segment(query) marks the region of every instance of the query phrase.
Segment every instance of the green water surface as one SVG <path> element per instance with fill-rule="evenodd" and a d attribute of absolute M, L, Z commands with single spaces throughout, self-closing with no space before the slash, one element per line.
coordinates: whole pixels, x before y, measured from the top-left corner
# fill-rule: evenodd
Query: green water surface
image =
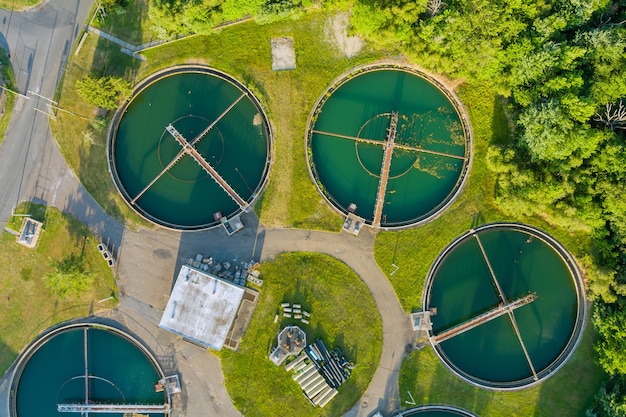
<path fill-rule="evenodd" d="M 515 310 L 513 314 L 532 363 L 538 373 L 551 365 L 562 352 L 572 335 L 577 316 L 578 299 L 572 273 L 559 254 L 548 244 L 539 238 L 519 230 L 497 228 L 477 232 L 493 271 L 508 302 L 522 297 L 531 292 L 537 292 L 538 299 Z M 434 335 L 499 305 L 501 300 L 475 235 L 470 235 L 461 241 L 447 254 L 434 274 L 427 303 L 429 308 L 437 307 L 437 315 L 432 317 Z M 438 347 L 453 367 L 470 376 L 497 383 L 522 380 L 533 375 L 509 316 L 504 315 L 441 343 Z"/>
<path fill-rule="evenodd" d="M 458 185 L 466 160 L 450 156 L 464 157 L 466 153 L 465 140 L 460 119 L 453 105 L 440 90 L 424 78 L 408 71 L 387 69 L 365 72 L 345 82 L 325 101 L 311 130 L 379 141 L 381 145 L 359 142 L 322 133 L 312 133 L 310 142 L 315 172 L 327 196 L 343 211 L 351 202 L 357 205 L 356 214 L 371 222 L 374 214 L 376 197 L 383 158 L 383 144 L 386 138 L 392 110 L 399 114 L 396 144 L 447 154 L 441 155 L 412 150 L 394 148 L 381 221 L 383 226 L 401 225 L 421 220 L 432 214 L 450 198 Z"/>
<path fill-rule="evenodd" d="M 73 328 L 55 334 L 29 358 L 21 375 L 16 392 L 16 401 L 17 417 L 56 417 L 60 415 L 56 408 L 58 403 L 85 403 L 85 387 L 84 332 L 83 328 Z M 138 404 L 164 404 L 164 394 L 155 392 L 154 385 L 161 377 L 152 362 L 130 341 L 110 331 L 91 327 L 87 332 L 88 352 L 89 398 L 96 402 Z M 99 416 L 122 417 L 120 413 L 98 413 Z"/>
<path fill-rule="evenodd" d="M 183 148 L 165 129 L 170 122 L 189 142 L 220 116 L 244 91 L 214 74 L 189 72 L 167 76 L 150 85 L 138 94 L 129 105 L 120 122 L 114 142 L 115 167 L 128 200 L 133 200 Z M 269 139 L 266 126 L 261 120 L 259 112 L 252 100 L 246 96 L 235 105 L 195 147 L 237 193 L 249 203 L 267 173 L 268 143 Z M 140 211 L 156 222 L 186 228 L 198 228 L 214 223 L 213 214 L 218 211 L 228 216 L 239 210 L 237 203 L 187 154 L 153 185 L 136 203 Z"/>

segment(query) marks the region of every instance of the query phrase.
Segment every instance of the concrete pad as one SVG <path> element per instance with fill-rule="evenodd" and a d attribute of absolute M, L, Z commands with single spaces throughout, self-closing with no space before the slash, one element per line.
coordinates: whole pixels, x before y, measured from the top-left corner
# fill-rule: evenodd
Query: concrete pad
<path fill-rule="evenodd" d="M 279 38 L 271 38 L 272 64 L 272 71 L 291 70 L 296 68 L 295 52 L 293 38 L 289 37 L 283 37 Z"/>

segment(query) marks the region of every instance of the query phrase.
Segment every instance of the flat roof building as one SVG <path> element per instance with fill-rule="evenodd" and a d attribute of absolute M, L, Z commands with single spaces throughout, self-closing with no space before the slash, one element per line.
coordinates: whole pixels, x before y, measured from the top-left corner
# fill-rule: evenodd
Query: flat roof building
<path fill-rule="evenodd" d="M 184 264 L 180 271 L 160 322 L 159 327 L 180 335 L 193 342 L 217 350 L 221 350 L 227 338 L 235 320 L 243 298 L 246 292 L 245 288 L 205 272 L 198 271 Z"/>

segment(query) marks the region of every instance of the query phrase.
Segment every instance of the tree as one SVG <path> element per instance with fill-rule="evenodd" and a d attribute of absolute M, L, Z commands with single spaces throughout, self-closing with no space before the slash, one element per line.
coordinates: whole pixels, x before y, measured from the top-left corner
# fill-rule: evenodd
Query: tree
<path fill-rule="evenodd" d="M 358 0 L 353 7 L 351 23 L 355 31 L 367 38 L 381 44 L 394 46 L 403 45 L 408 46 L 414 34 L 414 29 L 418 24 L 421 15 L 427 11 L 427 0 L 390 0 L 386 1 L 376 0 Z"/>
<path fill-rule="evenodd" d="M 85 260 L 83 256 L 76 254 L 72 254 L 59 261 L 53 263 L 54 270 L 46 274 L 45 279 L 45 285 L 57 296 L 62 299 L 72 298 L 77 296 L 90 288 L 93 282 L 93 278 L 85 268 Z"/>
<path fill-rule="evenodd" d="M 564 104 L 555 98 L 544 102 L 534 103 L 523 110 L 518 118 L 518 125 L 521 129 L 520 142 L 527 146 L 533 159 L 539 161 L 555 161 L 564 160 L 572 156 L 577 156 L 581 158 L 587 158 L 594 153 L 598 145 L 605 137 L 602 133 L 594 130 L 588 124 L 579 122 L 580 120 L 591 116 L 589 107 L 585 108 L 583 103 L 573 98 Z M 579 165 L 571 163 L 567 166 Z"/>
<path fill-rule="evenodd" d="M 600 113 L 596 113 L 594 120 L 598 121 L 604 124 L 614 131 L 617 129 L 626 129 L 626 106 L 625 108 L 621 99 L 617 107 L 618 108 L 613 108 L 612 104 L 608 103 L 606 105 L 604 114 Z"/>
<path fill-rule="evenodd" d="M 626 312 L 622 306 L 597 302 L 593 314 L 594 324 L 600 335 L 600 339 L 597 343 L 595 348 L 599 356 L 599 363 L 604 370 L 609 375 L 622 375 L 626 374 Z"/>
<path fill-rule="evenodd" d="M 89 104 L 110 110 L 117 108 L 120 102 L 128 100 L 132 94 L 132 87 L 130 83 L 122 78 L 109 76 L 105 77 L 97 77 L 94 75 L 89 75 L 76 81 L 76 87 L 80 96 Z"/>
<path fill-rule="evenodd" d="M 587 410 L 585 417 L 626 417 L 626 396 L 622 389 L 623 381 L 617 381 L 623 378 L 611 378 L 608 382 L 604 382 L 595 397 L 593 407 Z"/>
<path fill-rule="evenodd" d="M 447 4 L 442 0 L 428 0 L 427 5 L 427 11 L 428 13 L 431 17 L 437 15 Z"/>

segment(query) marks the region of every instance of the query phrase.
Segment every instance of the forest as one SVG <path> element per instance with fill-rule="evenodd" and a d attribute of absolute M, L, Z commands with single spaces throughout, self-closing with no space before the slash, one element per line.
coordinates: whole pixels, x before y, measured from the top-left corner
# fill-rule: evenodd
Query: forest
<path fill-rule="evenodd" d="M 503 213 L 520 213 L 538 217 L 565 230 L 583 232 L 593 236 L 594 246 L 586 261 L 600 266 L 586 272 L 590 298 L 593 302 L 592 321 L 600 336 L 596 347 L 600 364 L 608 376 L 587 416 L 626 416 L 626 26 L 626 4 L 619 0 L 242 0 L 150 0 L 149 16 L 153 30 L 161 39 L 170 39 L 182 34 L 211 32 L 221 23 L 249 17 L 262 23 L 284 18 L 294 18 L 312 8 L 337 8 L 351 11 L 350 30 L 373 45 L 396 52 L 432 72 L 474 83 L 488 83 L 500 94 L 512 132 L 511 137 L 490 145 L 487 156 L 489 168 L 496 179 L 496 194 L 484 196 L 493 199 Z M 123 7 L 129 0 L 104 0 L 103 6 L 113 11 Z"/>

